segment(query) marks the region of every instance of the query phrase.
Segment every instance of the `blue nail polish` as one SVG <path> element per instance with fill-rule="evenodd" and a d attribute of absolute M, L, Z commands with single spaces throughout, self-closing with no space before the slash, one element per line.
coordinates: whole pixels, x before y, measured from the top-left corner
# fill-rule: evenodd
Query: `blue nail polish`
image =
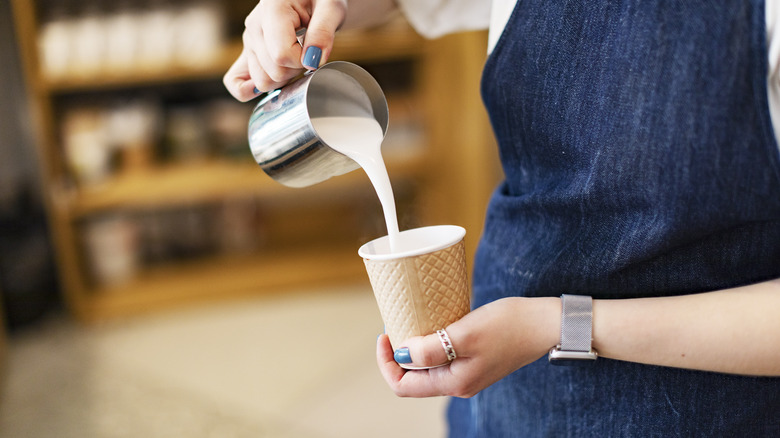
<path fill-rule="evenodd" d="M 405 347 L 395 350 L 394 354 L 394 358 L 397 363 L 401 364 L 405 364 L 412 363 L 412 360 L 410 354 L 409 349 Z"/>
<path fill-rule="evenodd" d="M 260 93 L 260 89 L 259 91 L 256 87 L 254 88 L 253 89 L 254 94 L 258 94 Z"/>
<path fill-rule="evenodd" d="M 304 55 L 303 63 L 304 67 L 311 68 L 315 69 L 318 68 L 320 63 L 322 52 L 320 48 L 313 46 L 309 46 Z"/>

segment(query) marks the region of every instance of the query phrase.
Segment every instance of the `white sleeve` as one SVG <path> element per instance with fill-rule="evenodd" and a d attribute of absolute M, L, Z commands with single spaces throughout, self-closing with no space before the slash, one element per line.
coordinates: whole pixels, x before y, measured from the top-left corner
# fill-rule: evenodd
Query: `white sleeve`
<path fill-rule="evenodd" d="M 768 64 L 767 83 L 770 114 L 776 138 L 780 141 L 780 27 L 780 6 L 777 1 L 769 0 L 765 4 L 765 15 L 767 30 L 766 36 L 767 40 Z"/>
<path fill-rule="evenodd" d="M 462 31 L 487 29 L 490 22 L 490 0 L 396 0 L 399 7 L 415 30 L 426 38 L 435 38 L 451 33 Z"/>

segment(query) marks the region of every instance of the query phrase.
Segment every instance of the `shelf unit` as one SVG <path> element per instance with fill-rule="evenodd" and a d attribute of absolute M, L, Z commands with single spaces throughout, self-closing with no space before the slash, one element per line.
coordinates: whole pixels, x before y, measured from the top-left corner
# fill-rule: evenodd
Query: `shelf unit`
<path fill-rule="evenodd" d="M 383 229 L 349 231 L 353 223 L 345 221 L 347 230 L 331 236 L 321 230 L 337 227 L 344 216 L 382 215 L 365 174 L 357 171 L 305 189 L 289 189 L 271 180 L 253 163 L 247 147 L 245 160 L 214 158 L 189 162 L 165 162 L 127 172 L 118 172 L 93 185 L 75 184 L 64 158 L 60 107 L 63 99 L 89 95 L 107 96 L 128 90 L 152 93 L 164 87 L 221 84 L 221 77 L 241 50 L 240 40 L 229 43 L 213 63 L 196 68 L 174 67 L 162 70 L 134 70 L 91 77 L 46 78 L 41 69 L 38 54 L 39 17 L 35 0 L 12 0 L 18 40 L 38 134 L 37 143 L 46 202 L 66 304 L 76 318 L 89 322 L 204 301 L 323 283 L 366 280 L 363 264 L 356 254 L 358 244 L 382 234 Z M 404 63 L 411 71 L 412 89 L 388 92 L 392 133 L 395 100 L 410 104 L 423 116 L 423 136 L 397 151 L 388 150 L 385 157 L 396 193 L 409 193 L 408 209 L 415 211 L 414 221 L 401 227 L 453 222 L 468 228 L 467 247 L 473 252 L 482 224 L 482 216 L 488 195 L 500 175 L 494 153 L 489 126 L 479 101 L 478 85 L 486 38 L 485 33 L 467 33 L 430 41 L 423 40 L 404 23 L 395 23 L 370 32 L 346 32 L 339 34 L 330 60 L 347 60 L 380 69 L 388 63 Z M 247 254 L 216 254 L 143 266 L 131 279 L 118 284 L 100 285 L 91 278 L 81 232 L 85 220 L 114 212 L 151 212 L 218 202 L 236 197 L 251 198 L 274 218 L 267 242 Z M 309 232 L 323 234 L 321 239 L 294 238 L 301 230 L 292 229 L 295 216 Z"/>

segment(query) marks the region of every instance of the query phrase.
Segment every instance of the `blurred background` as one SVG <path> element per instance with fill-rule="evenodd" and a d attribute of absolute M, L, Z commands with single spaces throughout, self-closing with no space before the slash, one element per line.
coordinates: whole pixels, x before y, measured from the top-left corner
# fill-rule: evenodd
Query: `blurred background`
<path fill-rule="evenodd" d="M 381 207 L 366 176 L 359 170 L 304 189 L 289 189 L 274 182 L 255 165 L 246 141 L 246 127 L 253 104 L 234 101 L 222 86 L 221 77 L 240 52 L 243 21 L 257 0 L 15 0 L 0 3 L 0 264 L 2 334 L 0 340 L 0 437 L 229 436 L 309 437 L 392 436 L 399 421 L 426 436 L 442 435 L 444 399 L 400 400 L 387 389 L 374 365 L 374 341 L 383 328 L 357 247 L 386 233 Z M 424 41 L 397 15 L 379 29 L 339 33 L 331 59 L 355 61 L 376 77 L 387 96 L 391 121 L 383 149 L 396 197 L 401 228 L 448 223 L 467 227 L 467 253 L 474 254 L 489 194 L 501 176 L 489 125 L 479 98 L 479 78 L 485 58 L 486 34 L 478 31 Z"/>

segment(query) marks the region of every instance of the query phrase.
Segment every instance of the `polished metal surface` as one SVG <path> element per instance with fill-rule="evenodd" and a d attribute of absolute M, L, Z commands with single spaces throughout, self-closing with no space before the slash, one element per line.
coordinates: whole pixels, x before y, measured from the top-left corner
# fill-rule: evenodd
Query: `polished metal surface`
<path fill-rule="evenodd" d="M 359 167 L 353 160 L 332 149 L 318 136 L 310 120 L 319 117 L 342 117 L 346 116 L 371 117 L 377 120 L 385 134 L 388 126 L 388 110 L 385 96 L 376 80 L 362 68 L 352 63 L 338 61 L 329 63 L 278 90 L 269 93 L 258 102 L 250 118 L 248 133 L 250 148 L 256 161 L 267 174 L 280 183 L 292 187 L 305 187 L 348 172 Z"/>

